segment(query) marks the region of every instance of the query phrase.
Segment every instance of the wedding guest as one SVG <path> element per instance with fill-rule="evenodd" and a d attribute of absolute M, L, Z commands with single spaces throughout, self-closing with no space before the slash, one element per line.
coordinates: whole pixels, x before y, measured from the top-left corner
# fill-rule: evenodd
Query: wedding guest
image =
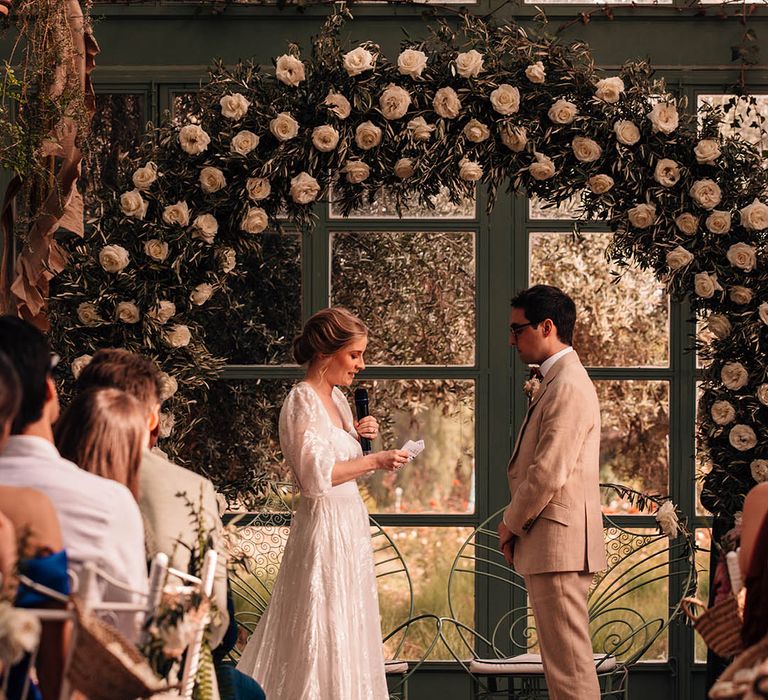
<path fill-rule="evenodd" d="M 4 353 L 0 352 L 0 453 L 4 447 L 10 434 L 13 421 L 19 409 L 21 401 L 21 388 L 17 374 L 9 359 Z"/>
<path fill-rule="evenodd" d="M 743 505 L 739 561 L 746 590 L 746 594 L 742 632 L 742 639 L 745 646 L 751 646 L 765 637 L 768 633 L 768 482 L 762 482 L 749 491 Z"/>
<path fill-rule="evenodd" d="M 77 572 L 85 562 L 92 562 L 113 578 L 142 593 L 147 592 L 147 572 L 143 543 L 144 535 L 140 512 L 129 490 L 123 485 L 87 472 L 61 457 L 54 444 L 52 427 L 59 415 L 59 401 L 52 373 L 58 358 L 50 353 L 46 338 L 38 329 L 16 317 L 6 316 L 0 318 L 0 350 L 8 356 L 19 378 L 21 386 L 21 405 L 12 425 L 11 436 L 0 456 L 0 485 L 27 487 L 40 491 L 48 497 L 57 511 L 64 545 L 72 568 Z M 107 600 L 125 600 L 127 596 L 107 585 L 104 595 Z"/>

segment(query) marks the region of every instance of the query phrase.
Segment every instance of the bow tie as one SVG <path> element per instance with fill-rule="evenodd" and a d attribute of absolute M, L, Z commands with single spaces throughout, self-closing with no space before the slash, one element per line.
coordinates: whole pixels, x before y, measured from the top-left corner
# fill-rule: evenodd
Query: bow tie
<path fill-rule="evenodd" d="M 541 372 L 539 367 L 530 367 L 530 370 L 529 379 L 537 378 L 540 382 L 543 378 L 543 374 Z"/>

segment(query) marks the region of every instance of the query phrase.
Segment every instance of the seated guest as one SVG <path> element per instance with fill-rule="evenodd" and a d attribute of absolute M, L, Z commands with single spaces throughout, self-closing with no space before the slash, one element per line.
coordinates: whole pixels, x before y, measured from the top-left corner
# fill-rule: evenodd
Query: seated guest
<path fill-rule="evenodd" d="M 768 634 L 768 482 L 763 482 L 754 487 L 746 496 L 743 507 L 739 561 L 746 590 L 742 639 L 745 646 L 756 644 Z"/>
<path fill-rule="evenodd" d="M 51 374 L 54 366 L 45 336 L 36 328 L 16 317 L 5 316 L 0 319 L 0 350 L 6 354 L 18 375 L 21 387 L 21 405 L 11 427 L 11 436 L 0 454 L 0 485 L 34 488 L 49 498 L 57 512 L 64 546 L 72 566 L 77 571 L 84 562 L 92 562 L 112 577 L 137 591 L 146 593 L 148 584 L 143 542 L 143 527 L 139 510 L 129 490 L 121 484 L 81 470 L 73 463 L 62 458 L 54 445 L 52 427 L 59 414 L 58 394 Z M 126 598 L 115 590 L 104 593 L 107 600 Z"/>

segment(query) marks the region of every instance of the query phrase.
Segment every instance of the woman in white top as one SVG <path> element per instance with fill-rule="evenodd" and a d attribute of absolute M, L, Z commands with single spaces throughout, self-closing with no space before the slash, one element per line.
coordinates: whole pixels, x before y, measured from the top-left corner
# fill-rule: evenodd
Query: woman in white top
<path fill-rule="evenodd" d="M 375 469 L 396 470 L 408 461 L 406 451 L 392 450 L 363 456 L 358 437 L 375 438 L 378 432 L 377 420 L 369 416 L 355 423 L 349 406 L 338 386 L 348 386 L 365 366 L 363 358 L 369 334 L 362 321 L 341 307 L 321 310 L 307 321 L 301 334 L 294 341 L 294 359 L 307 368 L 305 379 L 291 390 L 280 412 L 279 434 L 282 451 L 293 472 L 301 494 L 270 603 L 246 647 L 237 668 L 255 677 L 271 700 L 386 700 L 388 696 L 385 676 L 377 592 L 368 515 L 354 479 Z"/>

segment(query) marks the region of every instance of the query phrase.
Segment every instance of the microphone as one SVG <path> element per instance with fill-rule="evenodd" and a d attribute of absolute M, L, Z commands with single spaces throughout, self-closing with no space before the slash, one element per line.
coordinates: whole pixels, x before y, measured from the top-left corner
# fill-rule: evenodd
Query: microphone
<path fill-rule="evenodd" d="M 359 388 L 355 390 L 354 397 L 356 414 L 358 421 L 369 415 L 369 403 L 367 390 L 363 388 Z M 372 444 L 370 438 L 361 437 L 360 441 L 362 449 L 364 455 L 369 455 L 372 451 Z"/>

